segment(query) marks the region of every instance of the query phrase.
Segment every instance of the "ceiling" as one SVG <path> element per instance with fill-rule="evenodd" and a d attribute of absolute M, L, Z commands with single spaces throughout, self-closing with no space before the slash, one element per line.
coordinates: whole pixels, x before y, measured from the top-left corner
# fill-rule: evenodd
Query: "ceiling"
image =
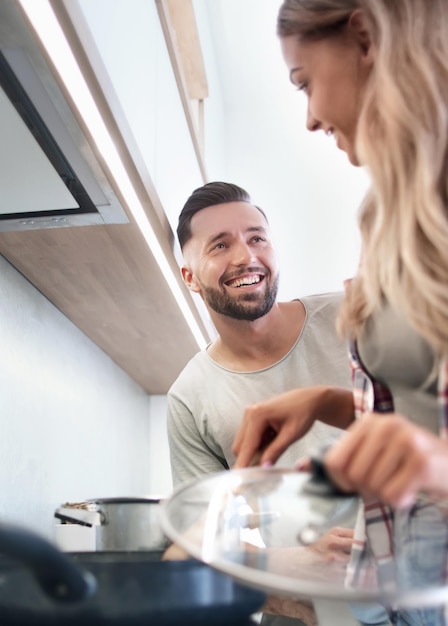
<path fill-rule="evenodd" d="M 228 180 L 239 184 L 248 190 L 256 203 L 261 205 L 267 213 L 274 233 L 281 264 L 280 295 L 284 300 L 307 294 L 341 289 L 343 280 L 355 272 L 359 249 L 359 240 L 356 219 L 357 209 L 367 187 L 366 173 L 350 165 L 345 154 L 339 151 L 332 140 L 320 133 L 310 133 L 305 129 L 306 98 L 290 84 L 274 28 L 281 0 L 195 0 L 196 8 L 205 2 L 214 43 L 216 67 L 219 74 L 225 105 L 228 151 L 226 172 L 209 170 L 209 179 L 216 179 L 226 175 Z"/>

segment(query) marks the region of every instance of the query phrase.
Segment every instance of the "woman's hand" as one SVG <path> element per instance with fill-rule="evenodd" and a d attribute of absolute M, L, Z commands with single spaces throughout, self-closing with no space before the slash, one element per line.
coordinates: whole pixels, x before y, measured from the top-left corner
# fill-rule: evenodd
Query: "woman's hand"
<path fill-rule="evenodd" d="M 316 541 L 309 545 L 308 549 L 315 552 L 316 556 L 322 558 L 326 561 L 339 561 L 346 562 L 349 557 L 353 543 L 354 537 L 354 530 L 350 528 L 338 527 L 334 527 L 330 529 Z"/>
<path fill-rule="evenodd" d="M 448 497 L 448 443 L 427 430 L 417 426 L 405 418 L 397 414 L 383 414 L 373 413 L 367 415 L 352 425 L 349 429 L 327 453 L 324 460 L 327 469 L 336 483 L 343 489 L 375 497 L 385 503 L 397 508 L 406 508 L 413 504 L 419 492 L 425 492 L 430 495 Z"/>
<path fill-rule="evenodd" d="M 245 411 L 242 422 L 234 440 L 233 450 L 237 457 L 234 469 L 256 464 L 273 464 L 290 445 L 308 432 L 316 419 L 336 427 L 345 428 L 353 419 L 353 399 L 351 390 L 336 387 L 317 386 L 308 388 L 297 389 L 272 398 L 266 401 L 248 407 Z"/>
<path fill-rule="evenodd" d="M 271 548 L 266 551 L 268 562 L 266 568 L 269 572 L 292 578 L 318 581 L 335 582 L 344 580 L 353 542 L 353 529 L 335 527 L 330 529 L 316 541 L 306 546 Z"/>

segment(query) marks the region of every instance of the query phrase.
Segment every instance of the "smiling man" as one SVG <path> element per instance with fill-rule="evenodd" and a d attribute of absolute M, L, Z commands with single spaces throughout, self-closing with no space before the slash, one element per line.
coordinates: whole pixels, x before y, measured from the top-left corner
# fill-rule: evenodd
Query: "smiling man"
<path fill-rule="evenodd" d="M 325 294 L 306 297 L 288 302 L 277 302 L 279 275 L 278 261 L 265 213 L 253 203 L 248 193 L 237 185 L 213 181 L 194 191 L 185 204 L 180 215 L 177 232 L 184 259 L 181 271 L 187 287 L 202 297 L 217 332 L 217 337 L 205 350 L 198 353 L 191 359 L 168 392 L 168 431 L 173 481 L 175 486 L 186 480 L 209 473 L 231 468 L 235 460 L 232 444 L 246 407 L 280 393 L 303 386 L 303 411 L 312 413 L 317 386 L 351 387 L 351 379 L 345 343 L 336 334 L 335 321 L 342 294 Z M 288 449 L 276 465 L 292 467 L 300 456 L 308 455 L 313 448 L 329 444 L 342 432 L 317 421 L 308 434 Z"/>

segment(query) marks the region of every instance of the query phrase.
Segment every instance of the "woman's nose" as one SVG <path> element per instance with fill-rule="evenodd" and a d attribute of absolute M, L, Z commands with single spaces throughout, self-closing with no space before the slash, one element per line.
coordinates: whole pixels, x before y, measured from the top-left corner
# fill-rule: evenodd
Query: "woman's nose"
<path fill-rule="evenodd" d="M 321 125 L 319 121 L 313 116 L 310 110 L 310 108 L 308 105 L 307 114 L 307 118 L 306 122 L 307 130 L 312 131 L 316 131 L 320 129 Z"/>

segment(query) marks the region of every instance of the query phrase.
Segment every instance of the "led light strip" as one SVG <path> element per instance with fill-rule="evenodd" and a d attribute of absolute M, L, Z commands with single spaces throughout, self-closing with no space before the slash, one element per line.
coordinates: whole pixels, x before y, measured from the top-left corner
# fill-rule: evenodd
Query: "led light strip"
<path fill-rule="evenodd" d="M 58 21 L 50 5 L 48 0 L 18 0 L 22 6 L 54 64 L 86 124 L 98 148 L 106 162 L 155 259 L 173 294 L 177 303 L 191 330 L 200 349 L 204 349 L 208 343 L 195 318 L 147 217 L 106 127 Z"/>

